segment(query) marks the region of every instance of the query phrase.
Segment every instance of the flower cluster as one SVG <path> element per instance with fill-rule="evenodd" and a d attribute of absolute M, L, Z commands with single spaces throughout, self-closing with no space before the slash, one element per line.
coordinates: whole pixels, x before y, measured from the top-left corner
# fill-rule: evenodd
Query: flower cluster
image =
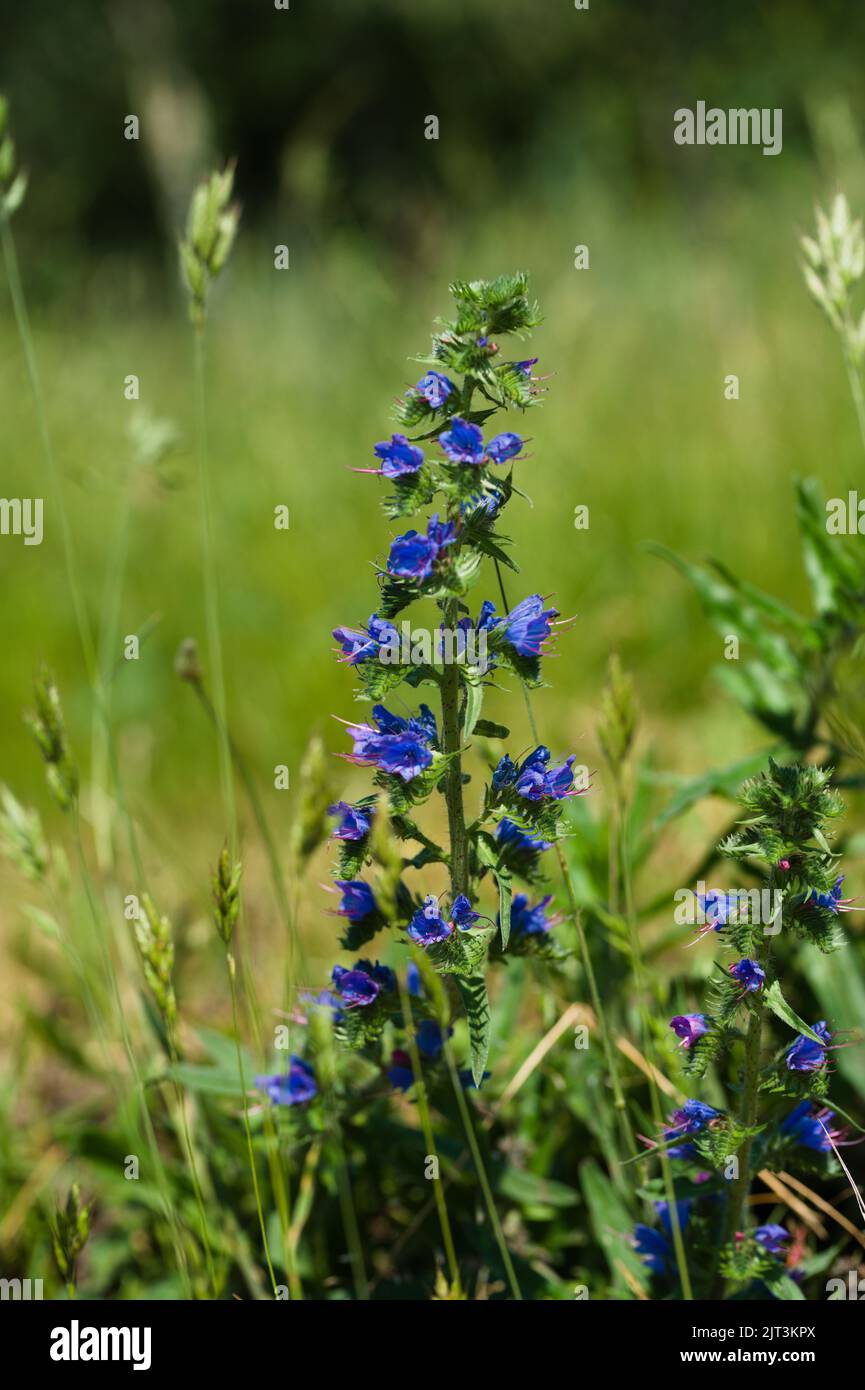
<path fill-rule="evenodd" d="M 770 760 L 768 770 L 742 787 L 739 827 L 719 848 L 725 857 L 763 878 L 761 890 L 713 891 L 698 897 L 706 928 L 732 959 L 717 965 L 702 1012 L 676 1014 L 669 1022 L 691 1077 L 702 1077 L 710 1066 L 730 1083 L 730 1108 L 718 1109 L 694 1098 L 686 1100 L 649 1147 L 662 1148 L 677 1164 L 676 1191 L 686 1190 L 689 1207 L 680 1223 L 691 1269 L 707 1271 L 703 1296 L 717 1296 L 718 1280 L 728 1280 L 735 1290 L 775 1289 L 793 1273 L 795 1253 L 788 1230 L 774 1223 L 747 1229 L 748 1195 L 756 1172 L 832 1165 L 845 1136 L 826 1103 L 836 1033 L 826 1019 L 810 1024 L 798 1016 L 785 996 L 781 978 L 788 940 L 797 937 L 825 952 L 838 944 L 838 914 L 852 909 L 852 901 L 843 897 L 837 857 L 829 845 L 830 825 L 843 809 L 826 770 L 811 766 L 780 767 Z M 635 1245 L 654 1274 L 672 1281 L 676 1276 L 667 1215 L 661 1214 L 661 1228 L 637 1227 Z M 768 1027 L 771 1017 L 795 1035 L 780 1048 L 769 1046 Z"/>
<path fill-rule="evenodd" d="M 526 411 L 540 396 L 535 359 L 504 360 L 500 340 L 508 334 L 523 335 L 539 321 L 522 274 L 492 281 L 454 284 L 455 315 L 439 327 L 419 377 L 397 405 L 397 430 L 373 444 L 371 466 L 356 468 L 389 489 L 382 502 L 388 518 L 422 517 L 395 535 L 378 570 L 379 597 L 368 619 L 334 629 L 339 659 L 357 676 L 359 697 L 372 703 L 368 718 L 344 724 L 352 748 L 339 756 L 373 773 L 375 794 L 329 806 L 339 855 L 333 890 L 339 897 L 334 912 L 349 924 L 341 945 L 352 951 L 390 927 L 411 952 L 423 952 L 431 969 L 453 979 L 465 1010 L 471 1066 L 463 1080 L 481 1085 L 490 1043 L 485 967 L 507 953 L 557 955 L 550 895 L 534 900 L 511 889 L 514 875 L 537 882 L 542 855 L 562 832 L 561 808 L 586 787 L 576 785 L 573 755 L 556 762 L 543 745 L 515 760 L 504 752 L 491 776 L 476 820 L 466 823 L 462 761 L 473 733 L 503 740 L 509 731 L 480 717 L 492 670 L 509 670 L 529 685 L 539 683 L 560 613 L 537 592 L 501 609 L 490 598 L 471 610 L 464 598 L 490 564 L 500 586 L 508 539 L 495 529 L 514 492 L 513 471 L 527 460 L 523 430 L 488 428 L 495 409 Z M 334 965 L 329 988 L 318 997 L 343 1043 L 354 1048 L 376 1047 L 387 1024 L 402 1030 L 424 1066 L 437 1062 L 453 1029 L 409 968 L 404 988 L 389 966 L 366 960 Z M 419 661 L 396 623 L 404 609 L 420 598 L 435 600 L 441 613 L 441 633 L 459 637 L 455 651 L 443 639 Z M 449 842 L 439 846 L 417 823 L 418 812 L 436 792 L 444 793 Z M 400 1047 L 384 1070 L 395 1087 L 408 1090 L 417 1077 L 408 1052 Z M 400 713 L 385 696 L 398 686 L 431 689 L 441 712 L 420 701 L 405 702 Z M 446 868 L 450 881 L 422 894 L 412 886 L 410 872 Z M 302 1096 L 302 1084 L 270 1078 L 280 1097 Z M 482 635 L 486 654 L 483 666 L 464 657 Z M 496 889 L 498 909 L 479 906 L 485 882 Z M 405 1014 L 404 997 L 414 999 L 412 1023 Z"/>

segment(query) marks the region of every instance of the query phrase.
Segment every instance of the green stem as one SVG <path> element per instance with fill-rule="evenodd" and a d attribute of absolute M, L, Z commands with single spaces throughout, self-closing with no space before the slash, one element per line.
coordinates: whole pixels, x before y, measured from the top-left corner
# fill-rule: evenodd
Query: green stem
<path fill-rule="evenodd" d="M 230 950 L 226 950 L 226 964 L 231 998 L 233 1029 L 239 1078 L 241 1090 L 244 1124 L 247 1147 L 248 1159 L 265 1258 L 274 1296 L 278 1297 L 278 1289 L 270 1253 L 261 1199 L 248 1110 L 248 1100 L 242 1055 L 240 1043 L 235 962 Z"/>
<path fill-rule="evenodd" d="M 522 1295 L 507 1245 L 473 1124 L 464 1089 L 455 1064 L 450 1043 L 445 1039 L 443 1049 L 458 1107 L 493 1232 L 501 1257 L 513 1298 L 522 1302 Z"/>
<path fill-rule="evenodd" d="M 194 335 L 198 449 L 198 470 L 201 518 L 201 538 L 208 650 L 211 667 L 218 740 L 220 778 L 223 803 L 229 835 L 229 853 L 236 858 L 238 833 L 232 764 L 227 718 L 227 708 L 219 607 L 219 596 L 213 528 L 207 422 L 204 326 L 196 329 Z"/>
<path fill-rule="evenodd" d="M 650 1026 L 646 1004 L 646 978 L 634 897 L 632 866 L 630 848 L 631 839 L 629 798 L 620 772 L 616 779 L 616 797 L 621 859 L 621 874 L 635 982 L 639 1003 L 643 1049 L 651 1063 L 654 1050 L 653 1034 Z M 689 1302 L 694 1298 L 676 1199 L 672 1166 L 666 1149 L 662 1147 L 658 1153 L 668 1207 L 674 1251 L 683 1299 Z M 648 1078 L 653 1121 L 658 1133 L 663 1129 L 664 1117 L 654 1067 L 650 1065 Z"/>
<path fill-rule="evenodd" d="M 421 1060 L 415 1034 L 410 998 L 401 976 L 397 972 L 397 980 L 400 996 L 400 1002 L 405 1022 L 409 1049 L 415 1081 L 415 1094 L 428 1156 L 433 1156 L 438 1160 Z M 460 1296 L 462 1289 L 459 1270 L 442 1181 L 437 1175 L 433 1180 L 433 1190 L 453 1290 Z"/>
<path fill-rule="evenodd" d="M 581 960 L 589 990 L 591 1003 L 601 1037 L 603 1053 L 622 1142 L 626 1153 L 633 1153 L 636 1144 L 618 1072 L 612 1035 L 600 995 L 579 907 L 566 858 L 561 843 L 556 843 L 556 852 L 567 895 L 570 913 L 577 932 Z M 540 741 L 528 687 L 521 682 L 528 721 L 534 742 L 539 745 Z M 494 561 L 502 602 L 506 612 L 510 610 L 498 559 Z M 619 1187 L 625 1184 L 625 1179 L 615 1160 L 610 1175 Z"/>
<path fill-rule="evenodd" d="M 15 318 L 35 406 L 42 449 L 52 491 L 56 501 L 68 583 L 90 684 L 96 685 L 96 658 L 77 570 L 71 528 L 66 508 L 63 485 L 53 452 L 39 370 L 9 217 L 5 210 L 0 210 L 0 236 Z"/>
<path fill-rule="evenodd" d="M 459 666 L 454 662 L 444 664 L 441 685 L 442 725 L 442 747 L 444 753 L 453 755 L 445 779 L 445 797 L 447 809 L 451 855 L 450 872 L 452 894 L 467 894 L 469 885 L 468 864 L 468 838 L 466 832 L 462 790 L 460 690 Z M 455 630 L 458 616 L 457 601 L 450 599 L 444 604 L 444 620 L 446 629 Z"/>

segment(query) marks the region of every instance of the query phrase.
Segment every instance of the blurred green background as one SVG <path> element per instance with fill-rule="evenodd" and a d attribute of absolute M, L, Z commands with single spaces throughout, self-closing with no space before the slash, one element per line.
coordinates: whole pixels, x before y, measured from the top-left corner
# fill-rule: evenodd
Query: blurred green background
<path fill-rule="evenodd" d="M 710 552 L 798 607 L 807 603 L 793 516 L 791 476 L 814 475 L 837 497 L 861 475 L 860 444 L 836 345 L 800 282 L 797 237 L 839 185 L 862 210 L 865 14 L 841 3 L 698 7 L 690 3 L 602 3 L 578 12 L 570 1 L 293 0 L 287 13 L 262 0 L 57 4 L 0 2 L 0 86 L 10 97 L 19 156 L 32 182 L 14 225 L 92 622 L 105 615 L 113 544 L 131 502 L 130 556 L 118 614 L 121 634 L 158 619 L 137 663 L 123 663 L 114 693 L 127 795 L 165 865 L 182 872 L 193 835 L 215 846 L 223 833 L 212 733 L 172 666 L 179 641 L 204 635 L 194 445 L 192 350 L 173 244 L 193 182 L 216 161 L 236 155 L 243 217 L 237 253 L 218 289 L 209 328 L 210 413 L 224 637 L 232 730 L 267 785 L 278 762 L 296 774 L 305 742 L 317 726 L 334 752 L 346 745 L 329 712 L 354 717 L 350 677 L 332 658 L 331 627 L 365 621 L 376 604 L 372 560 L 384 558 L 390 540 L 375 481 L 348 471 L 370 465 L 372 442 L 391 433 L 390 404 L 420 373 L 410 356 L 427 349 L 431 318 L 448 310 L 447 282 L 526 268 L 546 318 L 530 345 L 550 392 L 528 423 L 531 455 L 517 475 L 535 505 L 514 504 L 509 514 L 523 575 L 510 594 L 553 593 L 561 612 L 579 616 L 536 706 L 547 741 L 593 758 L 596 711 L 609 652 L 617 649 L 636 678 L 646 726 L 664 767 L 683 775 L 743 755 L 763 739 L 717 688 L 711 670 L 723 652 L 690 590 L 641 544 L 650 537 L 694 558 Z M 41 767 L 19 718 L 40 660 L 55 668 L 82 761 L 89 736 L 88 697 L 64 571 L 56 513 L 47 501 L 43 546 L 0 541 L 0 774 L 24 800 L 46 806 Z M 0 493 L 49 497 L 31 399 L 5 288 L 0 296 Z M 783 154 L 765 159 L 758 148 L 682 148 L 672 143 L 673 110 L 697 103 L 783 108 Z M 128 428 L 139 409 L 176 426 L 180 444 L 158 471 L 137 463 Z M 275 791 L 267 805 L 281 832 L 289 812 Z M 124 400 L 124 377 L 140 376 L 140 405 Z M 290 271 L 273 270 L 274 245 L 290 247 Z M 273 530 L 276 504 L 289 505 L 290 531 Z M 140 141 L 123 139 L 124 116 L 140 117 Z M 739 375 L 741 399 L 724 400 L 726 374 Z M 573 529 L 576 505 L 590 506 L 590 530 Z M 574 270 L 575 245 L 589 246 L 590 269 Z M 440 117 L 440 140 L 424 139 L 426 115 Z M 366 782 L 335 761 L 349 791 Z M 489 717 L 504 715 L 503 695 L 493 695 Z"/>

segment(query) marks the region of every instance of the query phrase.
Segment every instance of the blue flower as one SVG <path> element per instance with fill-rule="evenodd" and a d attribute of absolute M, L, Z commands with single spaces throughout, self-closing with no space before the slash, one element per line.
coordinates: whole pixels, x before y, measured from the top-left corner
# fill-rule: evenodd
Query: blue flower
<path fill-rule="evenodd" d="M 440 409 L 445 402 L 457 389 L 454 383 L 445 375 L 434 370 L 429 370 L 416 384 L 413 389 L 424 398 L 429 406 L 434 410 Z"/>
<path fill-rule="evenodd" d="M 659 1231 L 643 1223 L 638 1223 L 635 1228 L 633 1239 L 634 1248 L 641 1257 L 645 1266 L 652 1271 L 659 1274 L 663 1274 L 667 1267 L 671 1252 L 670 1244 L 666 1237 Z"/>
<path fill-rule="evenodd" d="M 360 630 L 342 626 L 333 630 L 332 634 L 342 648 L 346 662 L 351 665 L 360 664 L 377 656 L 382 645 L 400 641 L 397 628 L 387 620 L 379 619 L 376 614 L 371 614 L 366 629 Z"/>
<path fill-rule="evenodd" d="M 444 919 L 435 895 L 429 895 L 425 898 L 424 905 L 413 916 L 407 930 L 408 937 L 424 947 L 446 940 L 454 930 L 453 925 Z"/>
<path fill-rule="evenodd" d="M 354 969 L 367 973 L 385 992 L 395 992 L 397 988 L 396 974 L 387 966 L 381 964 L 377 961 L 373 963 L 366 959 L 360 959 Z"/>
<path fill-rule="evenodd" d="M 665 1130 L 664 1138 L 672 1138 L 678 1135 L 699 1133 L 703 1129 L 713 1120 L 719 1117 L 721 1112 L 706 1104 L 696 1099 L 687 1099 L 680 1108 L 673 1111 L 669 1118 L 670 1129 Z"/>
<path fill-rule="evenodd" d="M 643 1258 L 644 1264 L 655 1273 L 664 1274 L 671 1268 L 673 1258 L 672 1233 L 672 1223 L 669 1204 L 665 1201 L 658 1201 L 654 1204 L 664 1230 L 660 1231 L 639 1222 L 634 1231 L 634 1247 Z M 686 1228 L 690 1213 L 691 1199 L 682 1199 L 676 1202 L 676 1208 L 679 1226 L 683 1232 Z"/>
<path fill-rule="evenodd" d="M 375 1001 L 383 989 L 389 987 L 368 961 L 360 961 L 356 967 L 350 969 L 337 965 L 333 967 L 331 978 L 334 987 L 338 993 L 343 1004 L 350 1008 L 368 1006 Z M 378 967 L 379 972 L 387 967 Z"/>
<path fill-rule="evenodd" d="M 814 1151 L 828 1153 L 832 1147 L 830 1140 L 837 1142 L 843 1138 L 844 1131 L 831 1128 L 834 1112 L 826 1108 L 819 1108 L 808 1100 L 804 1100 L 784 1119 L 780 1126 L 781 1134 L 788 1136 L 797 1143 Z"/>
<path fill-rule="evenodd" d="M 504 432 L 491 439 L 487 445 L 487 454 L 492 464 L 502 464 L 519 454 L 523 446 L 523 440 L 518 434 L 511 432 Z"/>
<path fill-rule="evenodd" d="M 697 895 L 697 902 L 705 915 L 707 924 L 716 931 L 720 931 L 721 927 L 736 919 L 736 915 L 739 905 L 739 896 L 736 890 L 729 893 L 720 892 L 716 890 L 710 890 L 706 895 Z"/>
<path fill-rule="evenodd" d="M 460 894 L 454 899 L 451 909 L 451 919 L 454 925 L 461 930 L 468 930 L 481 916 L 472 909 L 470 901 L 466 895 Z"/>
<path fill-rule="evenodd" d="M 290 1059 L 289 1073 L 280 1075 L 262 1075 L 256 1077 L 256 1086 L 267 1094 L 272 1103 L 289 1106 L 306 1102 L 312 1099 L 318 1093 L 313 1068 L 297 1055 L 292 1055 Z"/>
<path fill-rule="evenodd" d="M 514 368 L 527 378 L 531 379 L 532 375 L 532 368 L 538 363 L 539 359 L 535 358 L 520 361 L 513 364 Z"/>
<path fill-rule="evenodd" d="M 516 766 L 506 753 L 499 761 L 492 775 L 492 789 L 499 790 L 513 783 L 516 777 Z"/>
<path fill-rule="evenodd" d="M 423 451 L 417 446 L 413 444 L 402 434 L 394 434 L 390 441 L 381 441 L 375 444 L 374 453 L 381 462 L 380 475 L 390 479 L 396 479 L 414 474 L 421 468 L 424 458 Z"/>
<path fill-rule="evenodd" d="M 503 818 L 497 827 L 496 836 L 505 859 L 510 866 L 525 876 L 530 875 L 536 866 L 540 854 L 552 847 L 552 843 L 524 831 L 508 818 Z"/>
<path fill-rule="evenodd" d="M 439 436 L 439 442 L 448 459 L 454 463 L 480 466 L 487 462 L 502 464 L 519 454 L 523 446 L 523 438 L 512 432 L 504 432 L 496 436 L 485 445 L 481 427 L 455 416 L 450 423 L 450 428 Z"/>
<path fill-rule="evenodd" d="M 450 428 L 439 436 L 439 442 L 443 450 L 451 462 L 469 464 L 478 466 L 483 464 L 486 459 L 482 432 L 479 426 L 455 416 L 450 423 Z"/>
<path fill-rule="evenodd" d="M 439 1024 L 433 1020 L 423 1020 L 419 1025 L 416 1031 L 416 1041 L 420 1054 L 434 1061 L 441 1055 L 445 1039 Z M 448 1036 L 453 1033 L 453 1029 L 449 1027 Z"/>
<path fill-rule="evenodd" d="M 541 596 L 536 594 L 528 597 L 521 602 L 501 621 L 504 626 L 504 638 L 520 656 L 528 657 L 540 655 L 544 644 L 551 636 L 551 623 L 558 615 L 558 611 L 553 608 L 546 610 Z"/>
<path fill-rule="evenodd" d="M 785 1244 L 790 1241 L 791 1237 L 788 1231 L 781 1225 L 774 1223 L 767 1223 L 756 1228 L 754 1232 L 754 1238 L 767 1252 L 777 1255 L 783 1254 Z"/>
<path fill-rule="evenodd" d="M 765 983 L 766 976 L 764 970 L 757 962 L 747 958 L 743 958 L 730 966 L 730 973 L 743 987 L 745 993 L 758 991 Z"/>
<path fill-rule="evenodd" d="M 842 912 L 856 910 L 851 907 L 853 899 L 845 899 L 841 897 L 841 887 L 845 876 L 841 875 L 836 880 L 831 890 L 827 893 L 819 892 L 815 889 L 811 891 L 810 895 L 805 901 L 805 906 L 818 906 L 835 914 Z"/>
<path fill-rule="evenodd" d="M 392 1056 L 391 1064 L 386 1073 L 389 1080 L 394 1088 L 404 1092 L 408 1090 L 414 1083 L 414 1075 L 409 1055 L 401 1050 L 395 1050 Z"/>
<path fill-rule="evenodd" d="M 345 841 L 356 842 L 365 838 L 370 830 L 376 807 L 355 805 L 340 800 L 328 808 L 328 815 L 340 816 L 340 822 L 332 833 L 332 838 Z"/>
<path fill-rule="evenodd" d="M 409 995 L 413 997 L 423 997 L 423 991 L 420 970 L 414 961 L 409 961 L 406 970 L 406 987 Z"/>
<path fill-rule="evenodd" d="M 826 1048 L 831 1040 L 831 1035 L 825 1021 L 819 1021 L 813 1025 L 813 1030 L 824 1042 L 819 1043 L 803 1035 L 799 1036 L 786 1053 L 786 1065 L 789 1070 L 800 1072 L 810 1072 L 818 1070 L 824 1065 L 826 1058 Z"/>
<path fill-rule="evenodd" d="M 435 717 L 427 706 L 422 704 L 418 715 L 407 719 L 392 714 L 382 705 L 373 706 L 372 717 L 376 724 L 348 725 L 347 729 L 354 742 L 352 755 L 344 755 L 348 761 L 364 766 L 374 766 L 387 773 L 400 776 L 406 782 L 410 781 L 431 765 L 433 755 L 430 745 L 438 739 Z"/>
<path fill-rule="evenodd" d="M 426 536 L 413 529 L 398 538 L 392 543 L 387 564 L 387 572 L 394 577 L 414 579 L 420 582 L 428 578 L 442 550 L 454 542 L 456 533 L 455 522 L 440 523 L 438 514 L 434 514 L 429 521 Z"/>
<path fill-rule="evenodd" d="M 573 775 L 572 766 L 576 759 L 572 754 L 560 766 L 547 768 L 551 756 L 549 748 L 539 746 L 526 757 L 516 770 L 515 790 L 522 797 L 533 802 L 545 800 L 560 800 L 579 794 L 573 786 Z"/>
<path fill-rule="evenodd" d="M 548 915 L 546 910 L 552 899 L 552 895 L 546 895 L 532 907 L 526 894 L 519 893 L 514 896 L 511 907 L 511 930 L 513 934 L 529 936 L 535 935 L 543 936 L 555 925 L 558 919 Z"/>
<path fill-rule="evenodd" d="M 343 895 L 337 913 L 351 921 L 360 921 L 376 912 L 377 907 L 372 889 L 362 880 L 335 880 L 337 887 L 341 889 Z"/>
<path fill-rule="evenodd" d="M 709 1031 L 710 1025 L 705 1015 L 698 1013 L 694 1014 L 673 1016 L 669 1025 L 680 1039 L 682 1046 L 686 1049 L 690 1048 L 699 1038 Z"/>

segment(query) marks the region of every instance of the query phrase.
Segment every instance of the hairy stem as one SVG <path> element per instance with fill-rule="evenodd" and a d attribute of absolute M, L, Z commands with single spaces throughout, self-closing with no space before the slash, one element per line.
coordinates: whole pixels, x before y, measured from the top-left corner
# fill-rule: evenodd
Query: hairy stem
<path fill-rule="evenodd" d="M 442 722 L 442 745 L 444 753 L 453 755 L 445 779 L 445 796 L 447 808 L 451 858 L 450 865 L 451 887 L 454 896 L 468 892 L 468 844 L 463 803 L 461 753 L 462 725 L 460 710 L 460 682 L 458 665 L 454 662 L 444 664 L 441 685 Z M 457 600 L 448 600 L 444 606 L 445 627 L 453 631 L 457 624 Z"/>

